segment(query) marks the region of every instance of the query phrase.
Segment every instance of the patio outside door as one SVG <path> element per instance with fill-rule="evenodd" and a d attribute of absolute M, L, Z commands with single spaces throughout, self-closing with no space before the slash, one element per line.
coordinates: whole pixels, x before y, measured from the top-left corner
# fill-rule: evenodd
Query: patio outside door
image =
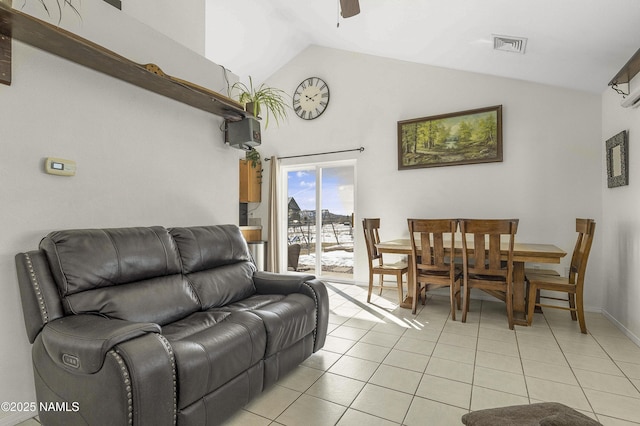
<path fill-rule="evenodd" d="M 312 273 L 319 277 L 343 280 L 353 280 L 354 248 L 353 228 L 354 206 L 354 180 L 355 168 L 354 164 L 341 162 L 289 167 L 283 166 L 282 170 L 286 177 L 288 213 L 286 244 L 300 244 L 301 251 L 298 260 L 298 271 Z"/>

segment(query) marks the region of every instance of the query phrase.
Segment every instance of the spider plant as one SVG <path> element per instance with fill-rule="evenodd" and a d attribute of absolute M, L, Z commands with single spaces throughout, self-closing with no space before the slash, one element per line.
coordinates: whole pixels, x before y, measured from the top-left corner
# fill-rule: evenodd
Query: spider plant
<path fill-rule="evenodd" d="M 245 156 L 246 160 L 251 162 L 252 167 L 255 168 L 261 161 L 261 156 L 259 152 L 253 147 L 251 147 L 250 150 L 246 151 Z"/>
<path fill-rule="evenodd" d="M 283 90 L 267 86 L 264 83 L 256 87 L 253 85 L 252 78 L 249 76 L 249 85 L 239 82 L 234 83 L 231 88 L 231 93 L 237 91 L 238 101 L 245 105 L 245 110 L 251 113 L 258 118 L 262 107 L 265 111 L 265 128 L 269 127 L 268 126 L 271 115 L 278 125 L 287 115 L 287 109 L 289 105 L 285 98 L 287 95 Z"/>
<path fill-rule="evenodd" d="M 56 0 L 56 4 L 58 11 L 58 24 L 60 24 L 62 17 L 62 11 L 63 7 L 70 7 L 73 12 L 79 17 L 81 18 L 80 12 L 77 7 L 73 4 L 74 0 Z M 52 16 L 45 0 L 36 0 L 41 4 L 48 15 Z"/>

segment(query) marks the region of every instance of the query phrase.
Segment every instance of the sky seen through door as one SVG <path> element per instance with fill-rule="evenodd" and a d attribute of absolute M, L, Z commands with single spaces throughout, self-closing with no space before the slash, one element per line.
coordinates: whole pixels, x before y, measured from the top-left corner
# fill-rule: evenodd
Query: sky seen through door
<path fill-rule="evenodd" d="M 354 211 L 354 191 L 353 172 L 351 167 L 332 167 L 322 169 L 322 209 L 327 210 L 332 213 L 342 215 L 351 215 Z M 316 179 L 315 170 L 302 170 L 288 173 L 288 196 L 294 198 L 301 210 L 315 210 L 316 196 Z"/>

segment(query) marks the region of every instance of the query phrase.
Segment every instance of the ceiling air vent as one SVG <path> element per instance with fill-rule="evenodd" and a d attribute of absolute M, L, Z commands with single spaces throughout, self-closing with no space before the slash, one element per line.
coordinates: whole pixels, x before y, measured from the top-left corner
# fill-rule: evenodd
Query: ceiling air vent
<path fill-rule="evenodd" d="M 497 35 L 493 35 L 493 40 L 494 50 L 498 50 L 503 51 L 524 54 L 527 42 L 526 38 L 519 37 L 503 36 Z"/>

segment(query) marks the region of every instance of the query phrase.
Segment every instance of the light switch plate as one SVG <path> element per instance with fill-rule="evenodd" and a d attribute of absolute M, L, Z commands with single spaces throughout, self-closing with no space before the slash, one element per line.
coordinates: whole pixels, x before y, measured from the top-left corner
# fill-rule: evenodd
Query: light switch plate
<path fill-rule="evenodd" d="M 45 159 L 45 169 L 46 173 L 55 175 L 68 176 L 74 176 L 76 173 L 76 163 L 75 161 L 58 158 L 49 157 Z"/>

